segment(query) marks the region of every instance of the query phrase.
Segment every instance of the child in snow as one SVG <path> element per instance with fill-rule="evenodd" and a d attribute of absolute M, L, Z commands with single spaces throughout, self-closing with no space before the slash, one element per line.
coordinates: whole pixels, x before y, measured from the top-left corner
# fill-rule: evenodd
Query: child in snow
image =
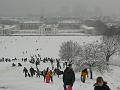
<path fill-rule="evenodd" d="M 27 77 L 27 75 L 28 71 L 26 67 L 24 67 L 23 72 L 24 74 L 25 72 L 25 77 Z"/>
<path fill-rule="evenodd" d="M 109 85 L 108 87 L 107 82 L 104 81 L 102 77 L 97 77 L 96 82 L 94 85 L 94 90 L 110 90 Z"/>
<path fill-rule="evenodd" d="M 50 73 L 50 77 L 52 83 L 53 81 L 53 73 L 51 69 L 49 73 Z"/>
<path fill-rule="evenodd" d="M 50 71 L 48 71 L 45 77 L 46 81 L 46 83 L 50 83 L 51 75 L 50 76 Z"/>
<path fill-rule="evenodd" d="M 88 77 L 88 73 L 87 69 L 84 69 L 81 73 L 81 80 L 84 84 L 85 82 L 86 77 Z"/>

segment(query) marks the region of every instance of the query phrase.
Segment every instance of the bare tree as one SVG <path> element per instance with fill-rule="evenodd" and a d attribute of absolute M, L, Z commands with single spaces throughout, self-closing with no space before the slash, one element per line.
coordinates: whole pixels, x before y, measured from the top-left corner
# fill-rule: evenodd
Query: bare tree
<path fill-rule="evenodd" d="M 107 62 L 109 62 L 111 56 L 115 55 L 116 53 L 120 51 L 120 36 L 118 35 L 106 35 L 104 36 L 103 37 L 103 41 L 101 45 L 101 48 L 104 53 L 105 57 Z"/>
<path fill-rule="evenodd" d="M 59 55 L 62 60 L 66 60 L 70 62 L 73 62 L 75 57 L 78 55 L 79 55 L 81 49 L 78 43 L 76 42 L 70 41 L 66 41 L 68 42 L 63 42 L 61 46 L 60 45 Z"/>
<path fill-rule="evenodd" d="M 108 69 L 104 67 L 106 67 L 107 66 L 105 62 L 106 62 L 105 59 L 104 53 L 102 52 L 101 47 L 99 44 L 95 43 L 91 44 L 88 44 L 83 46 L 82 50 L 82 54 L 81 52 L 80 55 L 76 58 L 79 60 L 76 60 L 78 65 L 78 62 L 80 66 L 84 64 L 87 64 L 90 70 L 90 77 L 92 80 L 93 74 L 93 68 L 99 70 L 101 73 L 104 69 Z"/>

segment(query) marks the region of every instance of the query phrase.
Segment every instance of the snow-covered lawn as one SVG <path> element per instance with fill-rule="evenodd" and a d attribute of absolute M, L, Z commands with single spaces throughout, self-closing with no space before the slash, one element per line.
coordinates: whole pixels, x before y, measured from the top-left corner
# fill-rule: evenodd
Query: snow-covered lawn
<path fill-rule="evenodd" d="M 8 57 L 12 58 L 17 57 L 19 58 L 24 57 L 29 57 L 29 56 L 34 54 L 41 53 L 39 54 L 43 57 L 54 57 L 54 58 L 58 57 L 60 47 L 61 43 L 67 41 L 71 40 L 75 42 L 77 42 L 81 44 L 83 44 L 83 42 L 88 43 L 93 42 L 100 39 L 101 36 L 0 36 L 0 57 Z M 26 52 L 27 50 L 27 54 Z"/>

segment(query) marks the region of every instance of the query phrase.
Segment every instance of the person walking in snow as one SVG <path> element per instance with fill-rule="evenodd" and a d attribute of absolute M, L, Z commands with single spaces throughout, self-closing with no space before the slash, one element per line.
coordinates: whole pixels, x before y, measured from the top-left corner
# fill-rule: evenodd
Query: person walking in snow
<path fill-rule="evenodd" d="M 42 72 L 44 79 L 44 83 L 45 81 L 46 72 L 45 68 Z"/>
<path fill-rule="evenodd" d="M 52 83 L 53 81 L 53 73 L 51 69 L 49 73 L 50 73 L 50 77 Z"/>
<path fill-rule="evenodd" d="M 25 72 L 25 77 L 27 77 L 27 75 L 28 71 L 26 67 L 24 67 L 23 72 L 24 74 Z"/>
<path fill-rule="evenodd" d="M 34 74 L 35 76 L 35 72 L 34 68 L 31 67 L 30 70 L 31 76 L 32 78 Z"/>
<path fill-rule="evenodd" d="M 87 76 L 88 78 L 88 73 L 87 69 L 84 69 L 81 73 L 81 80 L 84 84 Z"/>
<path fill-rule="evenodd" d="M 44 79 L 44 83 L 46 78 L 46 77 L 48 70 L 49 72 L 49 67 L 47 67 L 46 71 L 45 69 L 42 71 Z"/>
<path fill-rule="evenodd" d="M 54 63 L 51 65 L 52 69 L 53 71 L 54 69 Z"/>
<path fill-rule="evenodd" d="M 39 64 L 40 66 L 40 61 L 38 57 L 37 60 L 35 61 L 36 69 Z"/>
<path fill-rule="evenodd" d="M 63 62 L 63 68 L 65 68 L 65 62 Z"/>
<path fill-rule="evenodd" d="M 45 77 L 46 83 L 50 83 L 51 75 L 50 76 L 50 71 L 48 71 Z"/>
<path fill-rule="evenodd" d="M 36 72 L 36 77 L 40 77 L 40 69 L 39 71 L 38 66 Z"/>
<path fill-rule="evenodd" d="M 109 85 L 108 87 L 107 82 L 104 81 L 102 77 L 97 77 L 96 82 L 94 85 L 94 90 L 110 90 Z"/>
<path fill-rule="evenodd" d="M 58 59 L 56 59 L 57 64 L 57 68 L 60 68 L 61 70 L 60 60 Z"/>
<path fill-rule="evenodd" d="M 72 89 L 72 87 L 75 81 L 75 74 L 72 68 L 72 64 L 69 64 L 67 68 L 66 66 L 66 69 L 64 71 L 63 76 L 64 90 L 68 90 L 67 86 L 68 87 L 69 85 Z"/>
<path fill-rule="evenodd" d="M 65 65 L 67 68 L 67 61 L 65 61 Z"/>

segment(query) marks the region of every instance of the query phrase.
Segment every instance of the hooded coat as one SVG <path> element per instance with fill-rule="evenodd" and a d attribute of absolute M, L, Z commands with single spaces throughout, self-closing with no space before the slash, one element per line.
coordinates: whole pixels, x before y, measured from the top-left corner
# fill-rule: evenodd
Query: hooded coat
<path fill-rule="evenodd" d="M 64 71 L 63 76 L 63 83 L 66 85 L 73 85 L 73 84 L 75 80 L 75 74 L 72 68 L 67 67 Z"/>
<path fill-rule="evenodd" d="M 104 82 L 102 86 L 101 86 L 96 83 L 94 85 L 94 90 L 110 90 L 110 89 L 106 82 Z"/>

